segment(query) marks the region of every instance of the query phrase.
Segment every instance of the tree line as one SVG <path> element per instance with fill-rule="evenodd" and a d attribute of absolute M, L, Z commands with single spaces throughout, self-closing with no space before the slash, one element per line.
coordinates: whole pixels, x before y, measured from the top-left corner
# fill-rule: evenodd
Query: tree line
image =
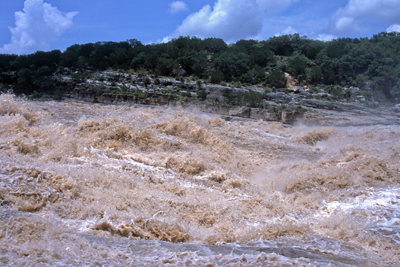
<path fill-rule="evenodd" d="M 218 38 L 179 37 L 166 43 L 144 45 L 136 39 L 119 42 L 101 42 L 71 45 L 65 51 L 55 50 L 47 52 L 40 51 L 27 55 L 0 54 L 0 72 L 14 72 L 18 75 L 13 90 L 18 94 L 31 94 L 35 91 L 40 92 L 51 92 L 55 90 L 56 85 L 52 75 L 61 69 L 67 68 L 71 70 L 81 69 L 99 71 L 110 69 L 133 70 L 144 70 L 155 76 L 173 76 L 177 77 L 194 76 L 213 83 L 260 84 L 272 88 L 281 88 L 286 86 L 285 71 L 291 74 L 299 81 L 314 85 L 332 85 L 364 87 L 368 85 L 370 89 L 380 92 L 390 99 L 400 99 L 400 33 L 390 33 L 382 32 L 370 38 L 340 38 L 325 42 L 308 38 L 299 34 L 275 36 L 263 41 L 249 40 L 240 40 L 235 43 L 229 44 Z"/>

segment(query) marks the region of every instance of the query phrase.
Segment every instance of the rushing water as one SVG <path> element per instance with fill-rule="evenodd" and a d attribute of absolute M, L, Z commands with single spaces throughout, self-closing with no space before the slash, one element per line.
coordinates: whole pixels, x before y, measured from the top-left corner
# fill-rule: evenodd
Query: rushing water
<path fill-rule="evenodd" d="M 280 124 L 260 121 L 225 121 L 218 117 L 181 109 L 141 108 L 50 102 L 27 102 L 14 100 L 10 95 L 0 95 L 0 266 L 48 266 L 52 265 L 73 266 L 154 266 L 166 264 L 174 266 L 396 266 L 400 261 L 400 142 L 400 126 L 376 126 L 329 128 L 301 126 L 284 127 Z"/>

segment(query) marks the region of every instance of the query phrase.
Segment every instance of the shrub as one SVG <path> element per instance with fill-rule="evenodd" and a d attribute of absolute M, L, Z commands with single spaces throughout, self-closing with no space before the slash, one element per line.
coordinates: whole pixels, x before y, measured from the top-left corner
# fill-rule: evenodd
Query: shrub
<path fill-rule="evenodd" d="M 64 93 L 64 88 L 63 86 L 59 86 L 55 88 L 54 93 L 54 99 L 57 100 L 62 100 L 62 97 Z"/>
<path fill-rule="evenodd" d="M 145 87 L 146 87 L 151 84 L 151 81 L 149 77 L 145 77 L 144 82 Z"/>
<path fill-rule="evenodd" d="M 295 111 L 302 113 L 304 113 L 308 111 L 306 108 L 300 105 L 298 105 L 297 107 L 296 105 Z"/>
<path fill-rule="evenodd" d="M 183 91 L 181 94 L 181 96 L 186 97 L 191 97 L 191 96 L 190 92 Z"/>
<path fill-rule="evenodd" d="M 200 90 L 202 91 L 198 91 L 198 94 L 197 92 L 199 100 L 204 101 L 206 100 L 207 96 L 207 94 L 205 90 Z"/>
<path fill-rule="evenodd" d="M 140 68 L 137 72 L 138 77 L 142 77 L 146 75 L 147 73 L 147 72 L 144 68 Z"/>
<path fill-rule="evenodd" d="M 242 84 L 239 82 L 234 82 L 232 85 L 232 87 L 237 88 L 242 88 Z"/>
<path fill-rule="evenodd" d="M 224 78 L 224 76 L 222 72 L 218 70 L 213 70 L 211 73 L 211 83 L 215 84 L 219 84 Z"/>
<path fill-rule="evenodd" d="M 265 103 L 262 107 L 262 108 L 270 110 L 268 109 L 271 109 L 271 106 L 267 103 Z"/>
<path fill-rule="evenodd" d="M 311 86 L 309 89 L 310 93 L 318 93 L 319 92 L 318 88 L 314 87 L 316 86 Z"/>
<path fill-rule="evenodd" d="M 287 80 L 283 71 L 277 68 L 276 67 L 267 77 L 267 82 L 272 86 L 278 88 L 282 88 L 286 87 Z"/>
<path fill-rule="evenodd" d="M 245 104 L 256 107 L 260 105 L 263 99 L 262 94 L 258 92 L 252 90 L 248 90 L 250 91 L 245 92 L 243 96 L 243 100 Z"/>
<path fill-rule="evenodd" d="M 400 98 L 400 81 L 398 82 L 397 82 L 396 86 L 393 87 L 390 92 L 391 96 L 396 99 Z"/>
<path fill-rule="evenodd" d="M 239 82 L 246 83 L 251 83 L 252 81 L 252 80 L 248 74 L 247 73 L 243 73 L 245 74 L 242 74 L 239 80 L 241 81 Z"/>
<path fill-rule="evenodd" d="M 305 70 L 307 67 L 307 63 L 308 63 L 307 59 L 304 55 L 297 52 L 295 52 L 292 57 L 289 58 L 288 63 L 288 68 L 289 72 L 297 76 L 304 74 L 305 74 Z"/>
<path fill-rule="evenodd" d="M 210 76 L 209 72 L 203 72 L 198 75 L 200 77 L 198 78 L 206 79 Z"/>
<path fill-rule="evenodd" d="M 267 93 L 273 92 L 273 89 L 268 87 L 264 89 L 264 92 Z"/>
<path fill-rule="evenodd" d="M 322 77 L 322 73 L 319 67 L 318 66 L 314 66 L 310 68 L 307 68 L 306 71 L 306 81 L 309 83 L 317 83 L 321 81 Z"/>
<path fill-rule="evenodd" d="M 145 99 L 146 97 L 146 92 L 139 92 L 138 94 L 138 98 L 141 99 Z"/>
<path fill-rule="evenodd" d="M 363 88 L 365 87 L 365 83 L 367 78 L 364 75 L 360 74 L 356 76 L 356 78 L 355 82 L 358 87 L 362 89 Z"/>
<path fill-rule="evenodd" d="M 186 96 L 179 96 L 179 98 L 182 103 L 189 102 L 189 98 Z"/>
<path fill-rule="evenodd" d="M 341 87 L 336 85 L 337 86 L 330 86 L 330 88 L 328 90 L 329 93 L 338 98 L 343 98 L 344 95 L 341 89 Z"/>
<path fill-rule="evenodd" d="M 365 97 L 365 98 L 369 100 L 371 98 L 372 94 L 370 91 L 368 91 L 360 90 L 356 92 L 356 95 L 360 95 Z"/>
<path fill-rule="evenodd" d="M 157 78 L 154 80 L 154 84 L 159 85 L 160 84 L 160 80 L 161 79 Z"/>
<path fill-rule="evenodd" d="M 86 75 L 82 73 L 74 73 L 70 75 L 72 76 L 71 77 L 73 81 L 73 82 L 80 83 L 82 83 L 85 79 Z"/>
<path fill-rule="evenodd" d="M 228 103 L 235 104 L 235 103 L 238 99 L 237 95 L 234 92 L 230 91 L 226 91 L 228 92 L 224 92 L 223 95 L 225 98 L 226 100 L 227 98 Z"/>

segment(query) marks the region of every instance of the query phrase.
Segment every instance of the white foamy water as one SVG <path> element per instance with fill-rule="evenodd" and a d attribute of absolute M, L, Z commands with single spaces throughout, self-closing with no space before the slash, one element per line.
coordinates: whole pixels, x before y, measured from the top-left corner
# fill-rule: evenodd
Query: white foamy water
<path fill-rule="evenodd" d="M 400 244 L 400 186 L 399 163 L 400 159 L 399 126 L 331 127 L 309 127 L 300 125 L 286 128 L 279 124 L 259 121 L 226 121 L 214 116 L 177 109 L 152 109 L 70 103 L 17 101 L 8 95 L 0 95 L 0 266 L 93 266 L 156 266 L 168 264 L 172 266 L 307 266 L 395 266 L 399 263 Z"/>

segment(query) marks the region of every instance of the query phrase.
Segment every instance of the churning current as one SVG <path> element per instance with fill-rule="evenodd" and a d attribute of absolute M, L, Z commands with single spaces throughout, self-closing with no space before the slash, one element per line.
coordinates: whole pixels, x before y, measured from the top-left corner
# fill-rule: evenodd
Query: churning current
<path fill-rule="evenodd" d="M 175 266 L 394 266 L 400 262 L 400 165 L 400 126 L 319 127 L 299 125 L 288 127 L 278 123 L 248 120 L 225 121 L 219 117 L 192 110 L 161 108 L 137 108 L 122 106 L 105 106 L 68 102 L 38 102 L 17 100 L 3 93 L 0 97 L 0 266 L 155 266 L 168 264 Z"/>

